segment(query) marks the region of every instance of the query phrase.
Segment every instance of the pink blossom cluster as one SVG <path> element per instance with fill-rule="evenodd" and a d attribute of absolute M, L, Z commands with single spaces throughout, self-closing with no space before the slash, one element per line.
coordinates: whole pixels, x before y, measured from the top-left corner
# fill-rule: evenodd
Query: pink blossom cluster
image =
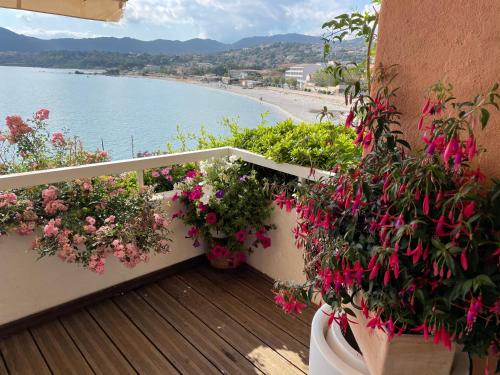
<path fill-rule="evenodd" d="M 51 143 L 55 146 L 56 146 L 60 147 L 66 145 L 66 141 L 63 133 L 61 132 L 55 132 L 52 134 Z"/>
<path fill-rule="evenodd" d="M 24 135 L 30 133 L 34 131 L 30 126 L 26 124 L 20 116 L 15 115 L 13 116 L 6 116 L 6 124 L 9 131 L 8 135 L 6 137 L 11 144 L 15 143 Z"/>
<path fill-rule="evenodd" d="M 0 194 L 0 208 L 2 208 L 14 205 L 17 201 L 17 195 L 14 193 L 2 193 L 4 194 Z"/>
<path fill-rule="evenodd" d="M 168 181 L 172 182 L 173 181 L 173 177 L 171 174 L 171 168 L 164 168 L 160 170 L 156 170 L 152 171 L 152 177 L 157 178 L 163 177 Z"/>
<path fill-rule="evenodd" d="M 274 299 L 275 303 L 283 309 L 287 313 L 301 313 L 304 308 L 305 308 L 305 304 L 298 301 L 293 295 L 286 291 L 281 291 L 276 293 L 275 294 Z"/>
<path fill-rule="evenodd" d="M 43 190 L 42 192 L 43 206 L 46 213 L 50 215 L 54 215 L 58 212 L 63 212 L 67 211 L 68 207 L 62 199 L 58 199 L 58 189 L 54 186 L 49 186 L 49 188 Z"/>

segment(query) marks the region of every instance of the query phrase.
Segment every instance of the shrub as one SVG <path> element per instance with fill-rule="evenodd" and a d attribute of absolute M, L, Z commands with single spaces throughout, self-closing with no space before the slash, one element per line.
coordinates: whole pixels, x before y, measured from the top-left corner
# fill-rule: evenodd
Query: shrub
<path fill-rule="evenodd" d="M 57 255 L 65 262 L 78 263 L 95 272 L 102 274 L 107 256 L 115 256 L 129 268 L 148 259 L 149 253 L 165 253 L 169 248 L 167 221 L 159 207 L 160 202 L 152 199 L 152 189 L 137 190 L 132 173 L 119 176 L 109 176 L 16 190 L 0 194 L 0 234 L 4 234 L 13 229 L 20 235 L 38 233 L 37 228 L 44 228 L 36 239 L 33 246 L 41 257 Z M 95 162 L 106 160 L 107 155 L 101 151 L 86 152 L 77 139 L 69 140 L 64 133 L 47 134 L 45 122 L 48 118 L 48 110 L 41 110 L 36 113 L 33 119 L 25 122 L 18 116 L 7 116 L 8 133 L 1 135 L 0 159 L 3 163 L 2 173 L 25 171 Z"/>
<path fill-rule="evenodd" d="M 346 124 L 355 128 L 358 135 L 356 142 L 364 147 L 368 154 L 357 167 L 306 187 L 297 197 L 298 224 L 295 230 L 297 243 L 305 248 L 309 282 L 300 286 L 278 285 L 277 302 L 287 311 L 300 309 L 302 300 L 311 301 L 314 294 L 318 292 L 336 313 L 331 317 L 345 328 L 353 311 L 347 305 L 360 309 L 369 321 L 367 329 L 382 329 L 390 338 L 403 333 L 418 333 L 450 348 L 453 341 L 464 345 L 464 351 L 486 356 L 488 349 L 498 351 L 500 336 L 500 297 L 499 282 L 500 242 L 498 236 L 498 184 L 491 196 L 485 194 L 482 184 L 484 176 L 469 165 L 480 151 L 476 146 L 475 132 L 480 124 L 485 128 L 489 117 L 488 106 L 498 107 L 498 84 L 487 95 L 479 96 L 468 102 L 458 102 L 447 88 L 440 84 L 433 87 L 432 93 L 424 107 L 418 127 L 424 129 L 425 152 L 411 154 L 396 127 L 399 123 L 399 114 L 392 103 L 394 92 L 382 87 L 375 98 L 361 94 L 356 96 Z M 280 194 L 277 198 L 277 204 L 291 206 L 294 202 Z"/>
<path fill-rule="evenodd" d="M 260 154 L 277 162 L 294 164 L 326 170 L 330 170 L 338 166 L 347 167 L 356 164 L 359 160 L 361 152 L 353 143 L 355 136 L 353 130 L 327 122 L 313 124 L 305 123 L 295 124 L 290 120 L 281 121 L 274 125 L 267 125 L 264 119 L 260 125 L 255 128 L 240 128 L 236 122 L 226 119 L 223 124 L 230 130 L 230 135 L 225 137 L 217 137 L 208 133 L 203 128 L 199 135 L 181 133 L 179 129 L 176 139 L 182 151 L 187 151 L 190 142 L 196 141 L 196 148 L 201 149 L 228 146 L 240 148 Z M 169 150 L 171 153 L 174 149 L 170 143 Z"/>

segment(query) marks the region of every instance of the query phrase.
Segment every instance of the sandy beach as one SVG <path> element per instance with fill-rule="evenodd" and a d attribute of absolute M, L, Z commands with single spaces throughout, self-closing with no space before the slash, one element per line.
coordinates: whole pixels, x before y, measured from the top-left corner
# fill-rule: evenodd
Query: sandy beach
<path fill-rule="evenodd" d="M 343 96 L 325 95 L 300 91 L 269 87 L 259 87 L 251 89 L 245 89 L 241 87 L 233 85 L 227 86 L 223 86 L 215 85 L 203 85 L 205 86 L 248 97 L 265 103 L 277 109 L 295 121 L 315 122 L 319 120 L 318 113 L 326 106 L 331 113 L 335 116 L 335 120 L 341 120 L 345 117 L 344 113 L 349 110 L 345 105 Z"/>
<path fill-rule="evenodd" d="M 326 106 L 330 112 L 334 115 L 334 121 L 343 121 L 345 114 L 348 110 L 345 104 L 343 95 L 327 95 L 296 90 L 285 89 L 272 87 L 256 87 L 252 89 L 245 89 L 236 85 L 224 85 L 217 83 L 204 83 L 190 79 L 181 79 L 173 77 L 154 75 L 143 76 L 139 75 L 125 74 L 124 76 L 139 78 L 145 78 L 175 81 L 181 83 L 199 85 L 208 88 L 224 91 L 231 94 L 244 96 L 264 103 L 282 113 L 287 117 L 297 122 L 315 122 L 319 121 L 319 112 Z"/>

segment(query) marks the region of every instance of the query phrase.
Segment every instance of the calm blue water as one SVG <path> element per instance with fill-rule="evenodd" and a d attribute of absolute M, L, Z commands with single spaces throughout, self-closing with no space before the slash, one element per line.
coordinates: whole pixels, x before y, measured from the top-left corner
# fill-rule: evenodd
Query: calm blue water
<path fill-rule="evenodd" d="M 5 128 L 3 120 L 7 115 L 17 114 L 26 117 L 42 107 L 51 110 L 49 126 L 52 131 L 67 128 L 71 134 L 80 136 L 87 149 L 101 148 L 101 138 L 105 148 L 114 160 L 128 158 L 132 156 L 131 135 L 134 139 L 134 152 L 142 151 L 165 150 L 167 141 L 171 140 L 176 131 L 177 123 L 188 132 L 197 132 L 203 125 L 210 133 L 225 134 L 226 130 L 219 124 L 224 117 L 239 118 L 240 126 L 253 127 L 260 122 L 262 112 L 271 111 L 268 120 L 272 122 L 284 118 L 284 114 L 278 113 L 266 105 L 247 98 L 199 86 L 160 80 L 138 78 L 73 75 L 73 71 L 36 68 L 0 67 L 0 130 Z"/>

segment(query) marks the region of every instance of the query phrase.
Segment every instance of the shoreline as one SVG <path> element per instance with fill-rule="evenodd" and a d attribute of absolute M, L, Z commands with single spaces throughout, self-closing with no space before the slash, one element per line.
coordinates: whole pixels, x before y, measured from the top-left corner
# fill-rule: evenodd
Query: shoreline
<path fill-rule="evenodd" d="M 169 81 L 200 86 L 206 88 L 244 97 L 258 102 L 270 107 L 295 122 L 307 122 L 314 123 L 319 121 L 318 114 L 325 106 L 334 114 L 334 121 L 343 121 L 344 117 L 343 113 L 349 111 L 344 102 L 344 97 L 341 95 L 327 95 L 315 93 L 271 87 L 257 87 L 250 89 L 244 89 L 240 86 L 205 83 L 188 78 L 184 79 L 166 76 L 125 74 L 112 77 L 142 78 Z"/>

